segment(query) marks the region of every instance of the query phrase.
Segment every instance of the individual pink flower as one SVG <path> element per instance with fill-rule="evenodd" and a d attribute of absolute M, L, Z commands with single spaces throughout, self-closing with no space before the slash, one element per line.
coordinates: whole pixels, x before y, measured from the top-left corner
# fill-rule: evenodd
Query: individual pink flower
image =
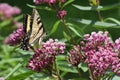
<path fill-rule="evenodd" d="M 21 12 L 19 8 L 17 7 L 13 7 L 9 5 L 6 3 L 1 3 L 0 6 L 0 15 L 2 16 L 1 19 L 4 19 L 13 17 L 15 15 L 20 13 Z"/>
<path fill-rule="evenodd" d="M 62 11 L 58 11 L 57 16 L 59 19 L 63 19 L 64 17 L 67 13 L 65 10 L 60 10 Z"/>
<path fill-rule="evenodd" d="M 6 38 L 4 41 L 5 44 L 14 45 L 19 44 L 21 42 L 21 38 L 23 38 L 24 34 L 25 34 L 23 30 L 23 27 L 22 26 L 20 27 Z"/>

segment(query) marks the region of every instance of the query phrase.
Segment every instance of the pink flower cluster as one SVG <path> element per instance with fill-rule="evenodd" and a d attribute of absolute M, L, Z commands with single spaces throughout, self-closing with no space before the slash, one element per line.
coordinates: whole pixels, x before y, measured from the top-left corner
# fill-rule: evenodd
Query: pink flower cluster
<path fill-rule="evenodd" d="M 57 2 L 58 0 L 33 0 L 34 3 L 37 4 L 47 3 L 48 4 L 53 4 Z M 64 0 L 59 0 L 60 2 L 64 3 L 66 1 Z"/>
<path fill-rule="evenodd" d="M 38 51 L 37 49 L 35 53 L 29 61 L 29 62 L 27 66 L 28 68 L 37 72 L 39 72 L 50 64 L 52 64 L 52 63 L 54 60 L 54 56 L 50 56 L 49 54 L 45 53 L 41 50 L 38 49 Z"/>
<path fill-rule="evenodd" d="M 20 27 L 6 38 L 4 41 L 5 44 L 14 45 L 19 44 L 21 40 L 22 37 L 23 39 L 24 34 L 25 34 L 23 30 L 23 26 Z"/>
<path fill-rule="evenodd" d="M 100 76 L 105 74 L 107 70 L 110 70 L 118 74 L 120 74 L 116 71 L 120 69 L 120 59 L 118 58 L 118 54 L 116 53 L 114 43 L 110 42 L 113 41 L 109 38 L 111 37 L 108 37 L 108 32 L 104 32 L 104 33 L 101 31 L 97 32 L 99 33 L 93 32 L 92 32 L 90 36 L 89 34 L 85 35 L 84 41 L 85 39 L 86 43 L 84 43 L 85 46 L 83 47 L 83 51 L 85 54 L 85 59 L 86 57 L 85 61 L 88 65 L 88 66 L 92 71 L 94 76 Z M 115 67 L 116 65 L 117 69 Z"/>
<path fill-rule="evenodd" d="M 72 63 L 72 65 L 77 67 L 79 64 L 80 63 L 83 61 L 83 57 L 80 51 L 81 51 L 81 49 L 80 45 L 76 45 L 78 46 L 74 46 L 70 51 L 68 55 L 69 61 L 71 65 Z"/>
<path fill-rule="evenodd" d="M 93 71 L 94 76 L 100 76 L 106 73 L 106 71 L 110 69 L 111 71 L 113 67 L 114 66 L 119 63 L 118 53 L 117 55 L 113 50 L 112 52 L 112 48 L 106 48 L 106 49 L 102 47 L 100 47 L 99 46 L 98 51 L 92 51 L 88 53 L 92 55 L 88 55 L 88 57 L 86 54 L 86 58 L 87 57 L 85 62 L 87 63 L 89 68 Z M 116 69 L 119 69 L 120 67 L 118 68 Z"/>
<path fill-rule="evenodd" d="M 52 64 L 54 62 L 55 58 L 55 56 L 61 53 L 64 53 L 65 45 L 65 43 L 61 42 L 60 42 L 57 40 L 49 39 L 49 40 L 43 43 L 42 44 L 42 48 L 37 50 L 36 51 L 35 53 L 30 60 L 27 67 L 32 70 L 37 71 L 35 72 L 39 72 L 46 67 L 50 65 L 48 64 Z"/>
<path fill-rule="evenodd" d="M 65 18 L 63 17 L 68 13 L 64 10 L 60 10 L 62 11 L 58 11 L 57 16 L 59 19 Z"/>
<path fill-rule="evenodd" d="M 53 54 L 51 55 L 56 55 L 60 53 L 64 53 L 65 45 L 65 43 L 61 42 L 59 42 L 56 38 L 55 40 L 51 39 L 50 39 L 46 42 L 42 43 L 42 48 L 44 53 Z"/>
<path fill-rule="evenodd" d="M 13 7 L 9 5 L 6 3 L 1 3 L 0 6 L 0 15 L 2 16 L 1 19 L 11 18 L 12 16 L 20 13 L 21 12 L 19 8 L 17 7 Z"/>
<path fill-rule="evenodd" d="M 86 45 L 86 48 L 84 48 L 88 50 L 89 49 L 93 49 L 103 45 L 103 46 L 107 44 L 111 44 L 110 40 L 111 41 L 109 36 L 108 38 L 108 32 L 104 32 L 104 33 L 101 31 L 97 32 L 99 33 L 93 32 L 92 31 L 91 35 L 87 34 L 84 35 L 84 40 L 88 42 Z M 91 45 L 92 45 L 92 46 L 91 47 Z"/>
<path fill-rule="evenodd" d="M 105 75 L 107 71 L 110 71 L 118 75 L 120 75 L 120 57 L 119 59 L 120 53 L 120 38 L 115 41 L 115 43 L 113 42 L 112 41 L 110 37 L 108 37 L 108 33 L 107 31 L 105 32 L 99 31 L 98 33 L 94 32 L 91 33 L 91 35 L 89 34 L 84 35 L 84 41 L 82 41 L 80 42 L 80 46 L 78 47 L 76 47 L 70 50 L 69 55 L 70 63 L 75 66 L 79 66 L 77 65 L 82 62 L 83 59 L 84 61 L 88 66 L 91 71 L 93 76 L 95 77 L 97 76 L 99 77 Z M 84 52 L 84 56 L 83 54 Z"/>

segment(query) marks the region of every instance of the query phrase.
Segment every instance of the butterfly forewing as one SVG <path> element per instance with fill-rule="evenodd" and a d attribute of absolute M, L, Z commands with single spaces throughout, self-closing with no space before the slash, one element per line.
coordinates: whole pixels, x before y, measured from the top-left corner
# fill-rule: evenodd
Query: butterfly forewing
<path fill-rule="evenodd" d="M 22 37 L 20 47 L 24 50 L 28 50 L 29 49 L 28 46 L 29 42 L 28 44 L 29 40 L 30 30 L 30 22 L 31 16 L 27 14 L 23 16 L 24 20 L 23 18 L 23 28 L 24 34 L 25 32 L 23 39 Z"/>
<path fill-rule="evenodd" d="M 33 22 L 31 26 L 33 26 L 31 27 L 35 29 L 32 29 L 32 31 L 30 37 L 29 43 L 31 44 L 35 44 L 34 43 L 37 39 L 42 38 L 43 32 L 44 34 L 43 24 L 42 24 L 40 16 L 36 9 L 33 9 L 33 13 L 31 18 L 33 19 L 30 19 L 34 21 Z"/>

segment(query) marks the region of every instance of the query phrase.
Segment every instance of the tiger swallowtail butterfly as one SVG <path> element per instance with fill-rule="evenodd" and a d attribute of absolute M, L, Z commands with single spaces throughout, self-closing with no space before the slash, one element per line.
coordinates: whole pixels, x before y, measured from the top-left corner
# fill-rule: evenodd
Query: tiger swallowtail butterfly
<path fill-rule="evenodd" d="M 43 36 L 44 38 L 46 34 L 42 23 L 41 20 L 41 18 L 37 10 L 35 9 L 33 9 L 32 14 L 33 15 L 27 15 L 29 14 L 24 15 L 23 28 L 25 35 L 23 38 L 22 40 L 21 38 L 21 45 L 20 43 L 21 49 L 26 50 L 33 49 L 34 51 L 34 48 L 32 47 L 39 39 L 39 45 L 41 43 Z"/>

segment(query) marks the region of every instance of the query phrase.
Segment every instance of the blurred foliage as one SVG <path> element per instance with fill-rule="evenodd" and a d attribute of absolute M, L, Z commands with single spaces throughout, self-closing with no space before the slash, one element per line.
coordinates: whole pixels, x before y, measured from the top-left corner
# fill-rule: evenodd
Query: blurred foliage
<path fill-rule="evenodd" d="M 110 35 L 112 38 L 114 40 L 120 37 L 120 0 L 101 0 L 100 3 L 100 7 L 98 7 L 90 6 L 89 1 L 87 0 L 75 0 L 74 2 L 68 5 L 64 8 L 67 12 L 67 17 L 66 15 L 65 19 L 67 22 L 67 27 L 68 25 L 70 30 L 72 34 L 72 35 L 76 41 L 76 43 L 80 41 L 85 33 L 90 33 L 93 31 L 98 31 L 100 30 L 105 31 L 105 30 L 109 31 Z M 24 51 L 16 47 L 18 47 L 19 46 L 14 47 L 6 45 L 3 44 L 3 40 L 11 33 L 16 29 L 16 27 L 10 24 L 10 20 L 5 21 L 7 22 L 0 22 L 0 74 L 1 78 L 2 76 L 7 78 L 11 73 L 12 75 L 12 71 L 13 69 L 14 73 L 8 80 L 52 80 L 56 80 L 49 77 L 47 76 L 50 74 L 46 74 L 42 72 L 38 74 L 29 70 L 25 67 L 28 60 L 33 53 L 33 52 Z M 41 16 L 46 32 L 51 36 L 48 37 L 57 38 L 62 40 L 66 39 L 67 44 L 70 45 L 68 42 L 69 42 L 70 38 L 66 32 L 66 30 L 64 26 L 65 25 L 61 23 L 54 12 L 50 10 L 39 9 L 39 12 Z M 81 71 L 82 75 L 81 79 L 79 78 L 77 73 L 78 73 L 76 69 L 67 63 L 65 56 L 63 55 L 64 56 L 59 56 L 57 57 L 58 61 L 57 63 L 58 67 L 60 70 L 61 75 L 64 79 L 65 80 L 88 80 L 88 73 L 86 67 L 83 66 L 80 71 Z M 23 21 L 22 16 L 22 15 L 27 13 L 31 15 L 32 9 L 29 5 L 35 5 L 33 2 L 33 0 L 8 0 L 0 0 L 0 3 L 7 3 L 13 6 L 15 6 L 19 7 L 22 11 L 22 13 L 21 14 L 14 17 L 17 21 L 21 22 Z M 99 18 L 97 10 L 100 10 L 100 12 L 104 22 L 101 22 Z M 112 79 L 114 80 L 119 80 L 119 77 L 115 76 L 116 77 Z M 68 49 L 69 51 L 69 46 Z"/>

